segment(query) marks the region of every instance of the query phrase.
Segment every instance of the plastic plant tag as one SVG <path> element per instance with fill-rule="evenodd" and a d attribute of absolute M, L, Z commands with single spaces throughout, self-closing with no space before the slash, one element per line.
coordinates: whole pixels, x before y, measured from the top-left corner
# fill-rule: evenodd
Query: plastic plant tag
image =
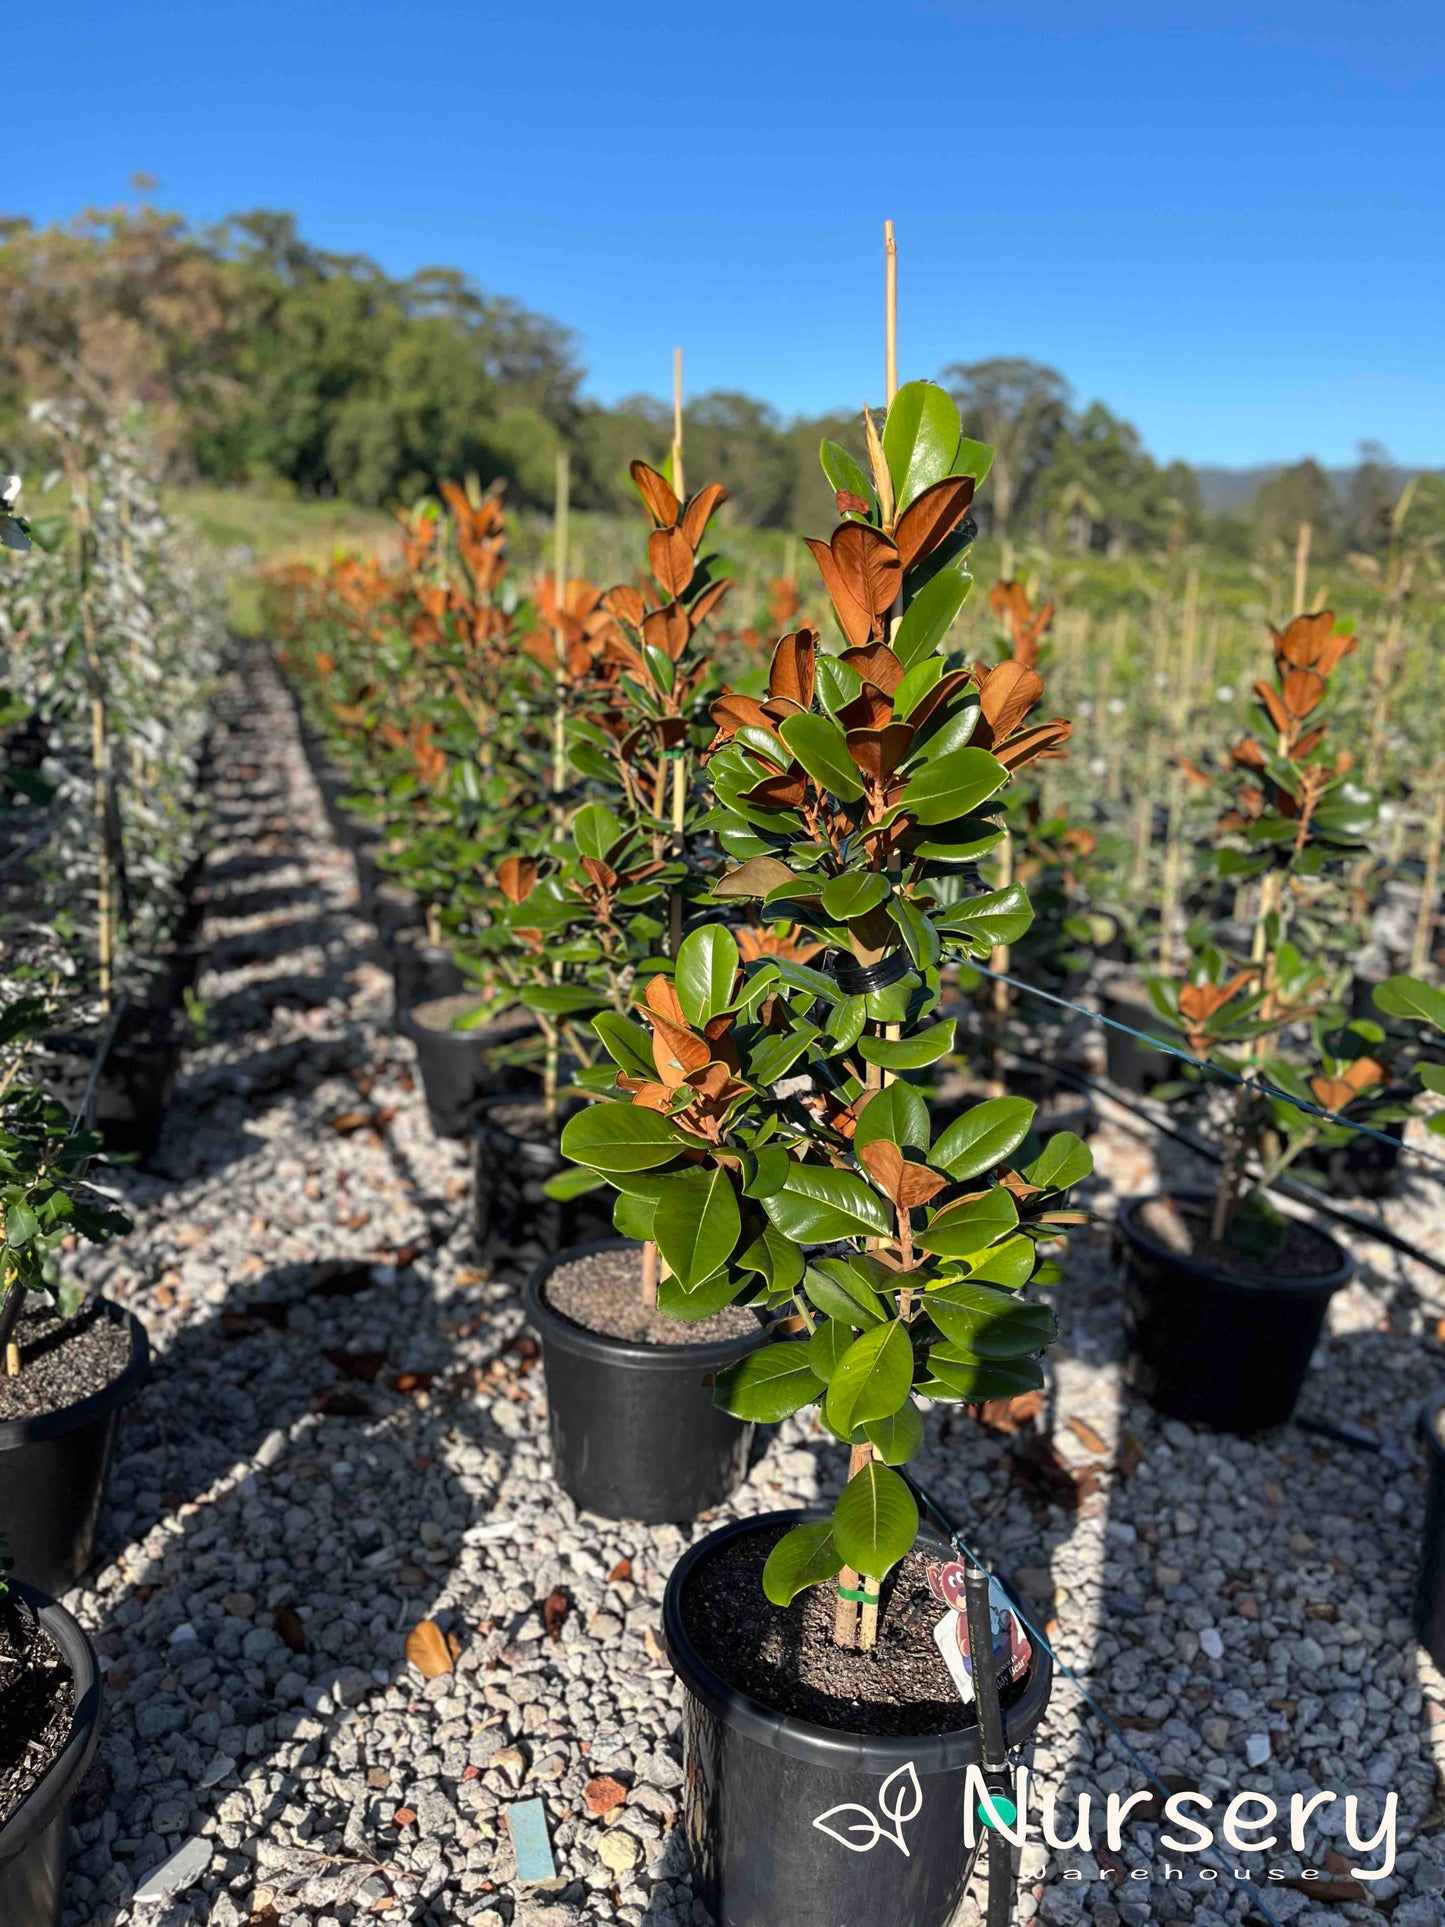
<path fill-rule="evenodd" d="M 960 1560 L 946 1563 L 930 1562 L 927 1571 L 930 1590 L 949 1609 L 934 1627 L 934 1639 L 964 1704 L 971 1704 L 975 1697 L 972 1656 L 970 1652 L 964 1588 L 965 1565 Z M 990 1578 L 989 1593 L 990 1615 L 996 1683 L 1000 1691 L 1023 1676 L 1032 1656 L 1032 1646 L 997 1580 Z"/>

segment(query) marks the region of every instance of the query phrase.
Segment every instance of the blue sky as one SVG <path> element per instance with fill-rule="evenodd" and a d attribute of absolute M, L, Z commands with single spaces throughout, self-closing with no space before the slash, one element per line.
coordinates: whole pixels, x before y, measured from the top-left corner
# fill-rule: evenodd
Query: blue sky
<path fill-rule="evenodd" d="M 161 201 L 200 221 L 256 205 L 293 209 L 314 242 L 373 254 L 394 272 L 441 262 L 572 324 L 597 397 L 666 388 L 674 341 L 685 346 L 689 388 L 745 388 L 790 414 L 877 399 L 881 386 L 881 221 L 895 218 L 901 247 L 900 357 L 905 377 L 999 352 L 1032 355 L 1138 423 L 1155 455 L 1237 465 L 1309 453 L 1339 463 L 1374 436 L 1404 462 L 1445 464 L 1445 247 L 1445 10 L 1421 0 L 1189 5 L 1123 0 L 905 4 L 550 4 L 400 6 L 392 0 L 187 0 L 73 0 L 47 24 L 33 13 L 12 32 L 4 82 L 8 164 L 0 205 L 45 220 L 125 198 L 137 169 L 158 177 Z"/>

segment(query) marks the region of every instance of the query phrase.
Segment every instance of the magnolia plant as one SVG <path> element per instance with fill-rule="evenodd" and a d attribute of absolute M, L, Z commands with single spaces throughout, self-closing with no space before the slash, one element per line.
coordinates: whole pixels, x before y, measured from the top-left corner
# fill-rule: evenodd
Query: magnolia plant
<path fill-rule="evenodd" d="M 940 969 L 1023 933 L 1031 915 L 1023 886 L 979 890 L 975 864 L 999 841 L 1001 796 L 1012 770 L 1068 736 L 1067 721 L 1029 722 L 1043 685 L 1022 663 L 970 669 L 946 656 L 946 635 L 971 586 L 962 559 L 974 531 L 969 511 L 991 451 L 963 437 L 955 404 L 931 383 L 900 389 L 880 434 L 868 418 L 869 471 L 826 442 L 822 459 L 842 517 L 830 540 L 810 543 L 838 624 L 840 648 L 803 628 L 777 642 L 764 696 L 725 692 L 714 701 L 707 826 L 732 862 L 710 891 L 719 913 L 687 934 L 670 965 L 647 976 L 634 1016 L 610 1016 L 597 1032 L 617 1068 L 614 1092 L 567 1124 L 562 1149 L 618 1188 L 615 1222 L 624 1234 L 657 1242 L 665 1270 L 658 1297 L 664 1311 L 694 1321 L 735 1302 L 788 1314 L 775 1338 L 717 1377 L 714 1399 L 741 1418 L 774 1422 L 809 1405 L 850 1454 L 848 1482 L 829 1519 L 791 1529 L 767 1559 L 765 1591 L 780 1606 L 810 1585 L 836 1580 L 835 1636 L 842 1645 L 874 1643 L 880 1583 L 914 1545 L 919 1515 L 902 1467 L 921 1444 L 920 1398 L 973 1403 L 1042 1384 L 1038 1355 L 1054 1334 L 1050 1311 L 1021 1297 L 1044 1243 L 1075 1221 L 1063 1193 L 1091 1169 L 1086 1147 L 1062 1133 L 1021 1171 L 1009 1162 L 1030 1131 L 1035 1106 L 1009 1096 L 977 1105 L 934 1138 L 924 1098 L 908 1081 L 952 1049 L 954 1022 L 940 1014 Z M 746 905 L 756 920 L 735 931 L 722 914 Z"/>
<path fill-rule="evenodd" d="M 1257 894 L 1249 956 L 1236 959 L 1215 943 L 1198 947 L 1183 978 L 1153 978 L 1148 988 L 1156 1010 L 1183 1038 L 1190 1052 L 1243 1078 L 1236 1088 L 1227 1129 L 1226 1154 L 1209 1228 L 1215 1241 L 1227 1237 L 1259 1261 L 1282 1250 L 1288 1223 L 1268 1203 L 1263 1189 L 1304 1151 L 1341 1127 L 1265 1094 L 1262 1082 L 1332 1114 L 1383 1094 L 1387 1072 L 1371 1053 L 1377 1029 L 1341 1026 L 1331 1004 L 1329 974 L 1291 934 L 1344 860 L 1359 852 L 1376 819 L 1376 796 L 1354 779 L 1352 752 L 1327 744 L 1332 673 L 1356 645 L 1353 635 L 1337 628 L 1330 610 L 1295 617 L 1283 631 L 1273 629 L 1273 677 L 1254 684 L 1262 732 L 1245 736 L 1228 751 L 1221 774 L 1230 796 L 1217 826 L 1216 868 L 1221 877 L 1252 883 Z M 1281 1037 L 1295 1027 L 1312 1025 L 1315 1055 L 1302 1069 L 1281 1046 Z M 1215 780 L 1190 763 L 1185 773 L 1203 786 Z"/>

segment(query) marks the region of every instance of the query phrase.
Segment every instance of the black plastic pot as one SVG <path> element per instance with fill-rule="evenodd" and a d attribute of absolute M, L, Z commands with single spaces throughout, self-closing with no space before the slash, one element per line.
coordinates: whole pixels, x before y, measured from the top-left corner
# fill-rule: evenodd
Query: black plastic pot
<path fill-rule="evenodd" d="M 149 1346 L 144 1328 L 134 1316 L 108 1300 L 99 1300 L 95 1313 L 129 1329 L 132 1355 L 122 1374 L 100 1391 L 65 1408 L 30 1418 L 0 1422 L 0 1539 L 6 1540 L 17 1575 L 56 1595 L 68 1591 L 90 1564 L 119 1412 L 143 1385 L 149 1368 Z"/>
<path fill-rule="evenodd" d="M 519 1104 L 537 1104 L 536 1094 L 511 1092 L 484 1097 L 476 1106 L 467 1125 L 472 1147 L 473 1234 L 478 1252 L 491 1259 L 535 1243 L 548 1253 L 613 1234 L 611 1187 L 568 1199 L 549 1198 L 544 1188 L 551 1179 L 575 1168 L 560 1154 L 557 1135 L 545 1135 L 543 1119 L 538 1118 L 538 1134 L 520 1133 L 499 1114 Z M 559 1112 L 559 1129 L 567 1114 Z"/>
<path fill-rule="evenodd" d="M 552 1309 L 545 1296 L 546 1281 L 559 1265 L 601 1251 L 638 1248 L 629 1241 L 615 1237 L 596 1240 L 556 1253 L 533 1272 L 524 1291 L 529 1320 L 540 1337 L 547 1384 L 549 1430 L 555 1476 L 579 1508 L 609 1518 L 658 1523 L 686 1521 L 719 1504 L 736 1488 L 746 1470 L 753 1427 L 714 1407 L 705 1378 L 767 1340 L 761 1325 L 756 1336 L 662 1347 L 630 1343 L 589 1331 Z"/>
<path fill-rule="evenodd" d="M 413 891 L 393 880 L 385 880 L 378 883 L 372 895 L 372 917 L 379 935 L 384 943 L 400 931 L 425 926 L 425 914 L 420 900 Z"/>
<path fill-rule="evenodd" d="M 1275 1268 L 1256 1278 L 1233 1275 L 1204 1260 L 1168 1251 L 1141 1223 L 1148 1197 L 1121 1202 L 1115 1227 L 1125 1266 L 1124 1322 L 1128 1340 L 1126 1375 L 1129 1385 L 1162 1413 L 1223 1431 L 1248 1435 L 1287 1422 L 1293 1413 L 1332 1295 L 1350 1281 L 1354 1266 L 1349 1253 L 1321 1232 L 1337 1256 L 1329 1274 L 1292 1278 Z M 1174 1193 L 1174 1202 L 1208 1209 L 1212 1201 L 1203 1193 Z"/>
<path fill-rule="evenodd" d="M 107 1050 L 94 1090 L 94 1122 L 108 1152 L 146 1160 L 154 1153 L 169 1105 L 186 1032 L 173 1011 L 154 1006 L 137 1006 L 125 1012 L 119 1031 Z M 78 1093 L 88 1078 L 91 1062 L 106 1038 L 77 1033 L 51 1033 L 41 1039 L 42 1047 L 60 1062 L 65 1077 L 67 1064 Z"/>
<path fill-rule="evenodd" d="M 981 1763 L 976 1725 L 943 1736 L 869 1736 L 830 1729 L 776 1710 L 726 1683 L 701 1656 L 686 1630 L 683 1602 L 692 1587 L 707 1585 L 707 1566 L 718 1550 L 737 1536 L 826 1514 L 789 1511 L 738 1520 L 699 1540 L 674 1568 L 665 1593 L 663 1623 L 669 1658 L 685 1689 L 683 1724 L 686 1781 L 684 1823 L 697 1891 L 720 1927 L 864 1927 L 947 1927 L 959 1904 L 975 1858 L 963 1835 L 966 1770 Z M 1008 1747 L 1025 1746 L 1042 1719 L 1051 1689 L 1049 1656 L 1039 1653 L 1017 1699 L 1003 1710 Z M 929 1551 L 953 1558 L 946 1541 L 926 1527 L 920 1537 Z M 833 1819 L 834 1833 L 816 1824 L 841 1808 L 851 1809 Z"/>
<path fill-rule="evenodd" d="M 403 928 L 385 939 L 385 950 L 392 970 L 394 986 L 394 1004 L 398 1016 L 414 1006 L 458 994 L 465 986 L 465 979 L 449 947 L 427 943 L 423 932 Z"/>
<path fill-rule="evenodd" d="M 1153 1049 L 1136 1038 L 1106 1025 L 1104 1032 L 1108 1078 L 1119 1089 L 1143 1094 L 1175 1073 L 1179 1061 L 1162 1050 Z M 1100 993 L 1100 1013 L 1114 1023 L 1152 1034 L 1161 1024 L 1144 988 L 1129 977 L 1112 981 Z"/>
<path fill-rule="evenodd" d="M 510 1018 L 468 1030 L 450 1029 L 451 1014 L 436 1007 L 449 999 L 412 1006 L 404 1011 L 397 1026 L 415 1047 L 430 1120 L 436 1134 L 445 1138 L 463 1135 L 471 1111 L 482 1097 L 506 1088 L 523 1088 L 529 1080 L 525 1071 L 496 1066 L 493 1054 L 526 1038 L 531 1028 L 531 1019 L 514 1008 Z"/>
<path fill-rule="evenodd" d="M 1437 1667 L 1445 1667 L 1445 1440 L 1441 1429 L 1445 1422 L 1445 1393 L 1427 1402 L 1419 1416 L 1419 1433 L 1428 1453 L 1429 1473 L 1414 1614 L 1415 1632 Z"/>
<path fill-rule="evenodd" d="M 11 1585 L 32 1609 L 57 1646 L 72 1674 L 75 1708 L 69 1739 L 53 1766 L 0 1827 L 0 1922 L 5 1927 L 60 1927 L 68 1806 L 90 1763 L 99 1734 L 101 1692 L 94 1652 L 84 1632 L 68 1612 L 38 1589 L 12 1579 Z"/>

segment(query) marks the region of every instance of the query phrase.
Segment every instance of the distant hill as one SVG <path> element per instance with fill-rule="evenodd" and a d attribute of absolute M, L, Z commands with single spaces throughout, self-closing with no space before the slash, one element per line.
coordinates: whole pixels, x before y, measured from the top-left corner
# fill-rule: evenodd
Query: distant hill
<path fill-rule="evenodd" d="M 1260 487 L 1291 464 L 1282 462 L 1241 469 L 1201 466 L 1194 469 L 1205 509 L 1212 514 L 1247 508 Z M 1343 500 L 1347 496 L 1354 468 L 1326 469 L 1338 496 Z M 1401 485 L 1423 470 L 1416 468 L 1401 467 L 1397 471 Z"/>

